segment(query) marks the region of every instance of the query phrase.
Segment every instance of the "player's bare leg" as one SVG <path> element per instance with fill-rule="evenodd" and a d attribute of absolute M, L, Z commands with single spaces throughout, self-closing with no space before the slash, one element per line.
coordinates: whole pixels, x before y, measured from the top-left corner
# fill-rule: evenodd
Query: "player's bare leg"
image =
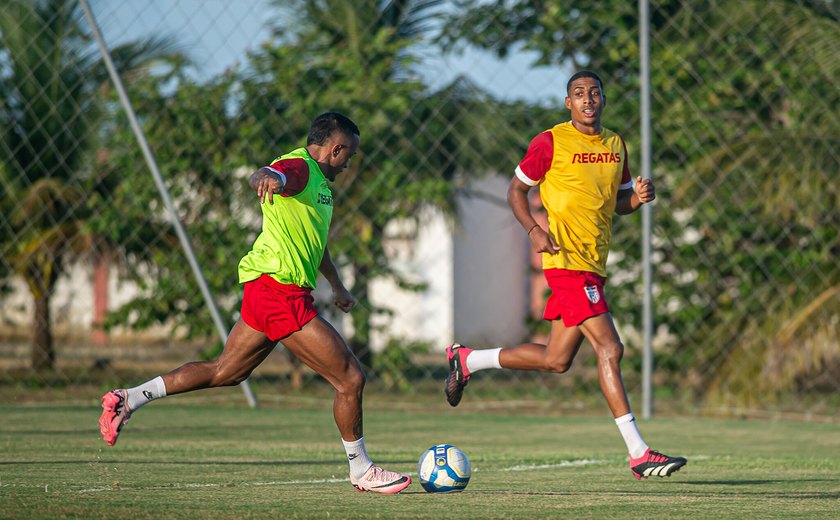
<path fill-rule="evenodd" d="M 601 388 L 627 446 L 630 457 L 630 467 L 633 474 L 638 480 L 652 476 L 666 477 L 677 471 L 688 462 L 683 457 L 673 457 L 651 450 L 643 440 L 636 426 L 635 419 L 631 412 L 621 374 L 620 365 L 624 350 L 610 313 L 605 313 L 585 320 L 579 327 L 592 345 L 598 360 L 599 379 Z"/>
<path fill-rule="evenodd" d="M 581 346 L 584 337 L 578 327 L 565 327 L 561 320 L 552 320 L 551 325 L 551 331 L 547 345 L 536 343 L 525 343 L 509 348 L 502 349 L 499 358 L 500 363 L 503 368 L 511 369 L 561 373 L 568 371 Z"/>
<path fill-rule="evenodd" d="M 620 363 L 623 356 L 624 348 L 614 324 L 610 313 L 605 313 L 587 319 L 579 325 L 580 328 L 592 346 L 597 357 L 600 387 L 614 418 L 618 418 L 631 412 L 620 370 Z"/>
<path fill-rule="evenodd" d="M 365 382 L 365 378 L 358 361 L 336 330 L 327 322 L 318 316 L 305 324 L 303 328 L 282 340 L 283 345 L 299 359 L 329 382 L 336 391 L 334 402 L 334 417 L 340 433 L 345 440 L 355 440 L 363 435 L 362 395 Z"/>
<path fill-rule="evenodd" d="M 245 380 L 250 374 L 272 351 L 278 342 L 267 339 L 265 334 L 254 329 L 240 319 L 234 326 L 228 338 L 224 350 L 216 360 L 190 362 L 162 376 L 166 387 L 167 396 L 205 388 L 236 385 Z"/>
<path fill-rule="evenodd" d="M 501 368 L 561 373 L 566 372 L 571 366 L 573 360 L 579 350 L 584 336 L 577 327 L 566 328 L 560 320 L 554 320 L 552 324 L 552 331 L 547 345 L 536 343 L 523 343 L 510 348 L 474 350 L 459 344 L 454 344 L 446 348 L 449 373 L 444 384 L 444 392 L 450 405 L 455 407 L 460 403 L 464 389 L 473 371 L 489 368 Z"/>
<path fill-rule="evenodd" d="M 328 381 L 335 389 L 334 407 L 334 418 L 347 453 L 350 466 L 350 481 L 359 492 L 371 491 L 388 494 L 398 493 L 407 487 L 411 481 L 410 477 L 378 467 L 371 461 L 364 445 L 363 426 L 362 396 L 365 383 L 365 376 L 357 359 L 338 332 L 328 322 L 317 316 L 308 322 L 301 330 L 290 335 L 282 340 L 284 346 L 304 363 Z"/>
<path fill-rule="evenodd" d="M 255 330 L 240 320 L 236 323 L 227 340 L 224 350 L 218 359 L 210 361 L 199 361 L 187 363 L 172 371 L 132 389 L 116 389 L 105 394 L 102 398 L 102 413 L 99 420 L 100 430 L 104 441 L 111 447 L 115 444 L 123 427 L 137 408 L 153 399 L 210 387 L 235 385 L 243 381 L 260 364 L 276 345 L 276 341 L 271 341 L 261 332 Z"/>

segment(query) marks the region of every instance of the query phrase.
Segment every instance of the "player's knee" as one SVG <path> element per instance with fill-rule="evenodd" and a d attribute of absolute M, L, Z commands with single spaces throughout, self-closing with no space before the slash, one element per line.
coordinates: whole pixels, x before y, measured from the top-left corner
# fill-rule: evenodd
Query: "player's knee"
<path fill-rule="evenodd" d="M 619 341 L 612 341 L 601 346 L 597 350 L 599 358 L 603 361 L 617 363 L 621 361 L 624 351 L 624 345 Z"/>
<path fill-rule="evenodd" d="M 567 372 L 571 368 L 572 364 L 571 360 L 557 359 L 547 359 L 545 367 L 545 371 L 560 374 Z"/>
<path fill-rule="evenodd" d="M 354 367 L 344 372 L 339 376 L 333 379 L 333 385 L 338 393 L 345 396 L 357 398 L 361 397 L 366 381 L 366 376 L 360 369 Z"/>
<path fill-rule="evenodd" d="M 226 367 L 216 363 L 216 369 L 211 386 L 215 387 L 230 386 L 234 386 L 239 384 L 246 380 L 250 374 L 250 370 L 246 370 L 238 367 Z"/>
<path fill-rule="evenodd" d="M 344 379 L 344 384 L 346 393 L 361 394 L 366 384 L 366 377 L 363 371 L 359 369 L 354 370 L 350 370 Z"/>
<path fill-rule="evenodd" d="M 244 381 L 250 376 L 250 372 L 240 372 L 234 374 L 226 379 L 224 386 L 234 386 L 238 385 Z"/>

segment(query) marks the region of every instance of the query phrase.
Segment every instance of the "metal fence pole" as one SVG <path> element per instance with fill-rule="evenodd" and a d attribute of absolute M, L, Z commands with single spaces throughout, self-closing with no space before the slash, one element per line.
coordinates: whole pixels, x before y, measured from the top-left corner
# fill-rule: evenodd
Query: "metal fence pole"
<path fill-rule="evenodd" d="M 177 235 L 210 312 L 220 338 L 224 345 L 228 336 L 228 330 L 222 319 L 217 306 L 204 277 L 201 268 L 198 263 L 188 237 L 180 219 L 168 190 L 164 183 L 154 156 L 139 124 L 132 106 L 106 46 L 92 11 L 87 0 L 80 0 L 80 4 L 91 27 L 92 33 L 96 40 L 100 53 L 118 94 L 122 105 L 128 117 L 131 126 L 161 196 L 166 206 Z M 250 407 L 256 407 L 257 402 L 249 383 L 247 379 L 240 384 Z"/>
<path fill-rule="evenodd" d="M 644 292 L 643 315 L 643 353 L 642 376 L 642 418 L 651 418 L 653 412 L 652 383 L 653 357 L 652 341 L 653 325 L 651 245 L 652 225 L 652 206 L 646 203 L 642 208 L 642 259 Z M 640 97 L 641 147 L 641 174 L 643 178 L 651 178 L 651 130 L 650 73 L 649 16 L 649 0 L 639 0 L 640 83 L 641 87 Z"/>

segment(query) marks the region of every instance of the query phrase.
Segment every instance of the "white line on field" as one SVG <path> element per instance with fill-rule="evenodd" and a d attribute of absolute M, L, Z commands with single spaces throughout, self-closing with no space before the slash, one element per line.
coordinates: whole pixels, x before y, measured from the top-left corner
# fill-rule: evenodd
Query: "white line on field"
<path fill-rule="evenodd" d="M 288 486 L 336 483 L 349 482 L 349 478 L 333 478 L 322 479 L 256 482 L 220 483 L 173 483 L 162 486 L 152 486 L 153 489 L 201 488 L 243 487 Z M 577 459 L 548 464 L 517 465 L 496 470 L 503 472 L 511 472 L 576 467 L 615 462 L 619 459 Z M 91 493 L 111 491 L 119 488 L 111 487 L 99 487 L 79 490 L 78 493 Z M 691 456 L 691 460 L 708 460 L 710 456 L 700 455 Z M 416 472 L 408 472 L 409 475 L 416 476 Z"/>
<path fill-rule="evenodd" d="M 590 465 L 604 463 L 613 461 L 606 459 L 582 459 L 578 460 L 572 460 L 549 464 L 529 465 L 519 465 L 501 469 L 500 471 L 525 471 L 543 469 L 563 468 L 568 467 L 574 467 Z"/>
<path fill-rule="evenodd" d="M 332 483 L 349 482 L 349 478 L 330 478 L 328 479 L 298 480 L 286 481 L 252 482 L 224 483 L 173 483 L 162 486 L 153 486 L 150 488 L 159 489 L 174 489 L 195 488 L 250 487 L 276 486 L 291 485 L 303 485 Z M 117 488 L 111 487 L 99 487 L 79 490 L 79 493 L 88 493 L 108 491 L 112 491 Z"/>

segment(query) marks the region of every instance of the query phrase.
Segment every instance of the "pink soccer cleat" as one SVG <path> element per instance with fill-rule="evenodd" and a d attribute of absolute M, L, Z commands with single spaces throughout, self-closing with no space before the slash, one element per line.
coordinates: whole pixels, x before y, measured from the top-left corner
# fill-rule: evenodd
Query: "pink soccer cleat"
<path fill-rule="evenodd" d="M 116 442 L 122 428 L 129 419 L 132 411 L 127 407 L 127 391 L 123 389 L 118 389 L 107 393 L 101 398 L 103 411 L 99 419 L 100 431 L 103 439 L 109 446 L 113 446 Z"/>
<path fill-rule="evenodd" d="M 360 479 L 354 479 L 351 474 L 350 479 L 351 483 L 360 493 L 369 492 L 375 492 L 385 494 L 395 494 L 400 492 L 410 485 L 411 481 L 409 476 L 386 470 L 375 465 L 371 465 L 365 474 Z"/>
<path fill-rule="evenodd" d="M 470 373 L 466 366 L 466 359 L 472 349 L 466 347 L 456 343 L 449 346 L 446 350 L 449 367 L 450 370 L 445 383 L 445 393 L 448 403 L 454 407 L 458 405 L 461 400 L 463 394 L 463 390 L 470 378 Z"/>

